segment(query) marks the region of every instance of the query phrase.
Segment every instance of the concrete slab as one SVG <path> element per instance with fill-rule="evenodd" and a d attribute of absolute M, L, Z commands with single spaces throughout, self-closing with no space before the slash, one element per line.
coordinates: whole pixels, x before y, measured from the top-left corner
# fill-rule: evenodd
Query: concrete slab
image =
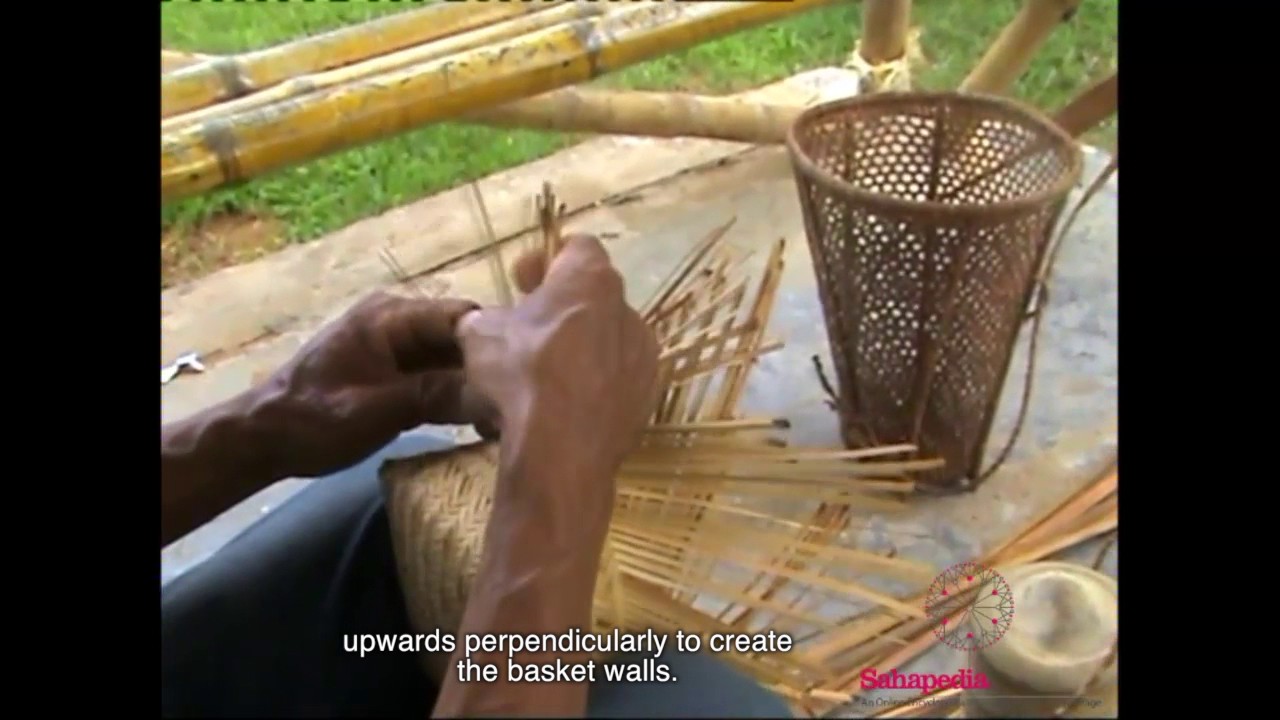
<path fill-rule="evenodd" d="M 1104 468 L 1116 451 L 1117 329 L 1116 212 L 1118 181 L 1114 179 L 1085 210 L 1061 251 L 1043 328 L 1034 396 L 1020 442 L 1006 465 L 975 493 L 958 497 L 923 499 L 904 515 L 865 517 L 845 537 L 847 543 L 897 550 L 940 568 L 973 557 L 1080 487 Z M 781 148 L 744 149 L 725 143 L 689 151 L 701 159 L 717 154 L 720 161 L 625 193 L 630 202 L 589 208 L 571 219 L 567 227 L 603 235 L 635 298 L 644 298 L 697 240 L 730 217 L 738 218 L 729 241 L 747 249 L 762 249 L 779 237 L 788 238 L 787 268 L 770 327 L 788 345 L 764 359 L 755 372 L 744 402 L 746 409 L 791 417 L 796 445 L 837 445 L 837 420 L 826 407 L 810 359 L 815 353 L 832 366 L 789 161 Z M 183 416 L 247 388 L 253 373 L 281 364 L 316 328 L 366 292 L 392 280 L 376 258 L 380 234 L 371 224 L 362 251 L 351 250 L 360 238 L 343 233 L 337 240 L 346 250 L 297 251 L 297 262 L 263 261 L 233 280 L 227 274 L 191 289 L 167 308 L 172 325 L 199 347 L 199 301 L 238 321 L 212 326 L 209 346 L 228 345 L 206 375 L 183 377 L 162 391 L 166 419 Z M 632 141 L 629 150 L 615 144 L 607 157 L 577 149 L 548 160 L 542 171 L 510 178 L 503 225 L 520 242 L 518 200 L 533 194 L 544 179 L 609 175 L 613 189 L 625 178 L 611 176 L 602 158 L 633 168 L 645 164 L 629 155 L 671 159 L 702 141 Z M 163 576 L 172 576 L 211 551 L 232 532 L 302 485 L 294 480 L 244 504 L 205 530 L 162 552 Z M 265 301 L 265 291 L 250 286 L 269 277 L 278 287 L 293 282 L 301 289 L 286 300 L 294 323 L 238 350 L 226 342 L 256 322 L 252 307 Z M 481 302 L 496 300 L 487 264 L 471 260 L 444 267 L 432 276 L 433 291 L 471 297 Z M 443 255 L 425 246 L 436 231 L 428 216 L 419 215 L 416 223 L 388 220 L 415 264 L 425 268 Z M 999 444 L 1009 433 L 1022 381 L 1027 339 L 1024 333 L 1013 363 L 991 442 Z M 443 225 L 466 235 L 461 221 L 447 219 L 463 200 L 452 195 L 452 204 L 430 201 L 417 210 L 437 209 Z M 1104 167 L 1106 156 L 1091 151 L 1086 157 L 1085 184 Z M 325 268 L 324 283 L 315 275 L 292 278 L 284 274 L 289 269 Z M 926 661 L 954 665 L 954 657 Z M 338 256 L 359 259 L 325 264 Z"/>

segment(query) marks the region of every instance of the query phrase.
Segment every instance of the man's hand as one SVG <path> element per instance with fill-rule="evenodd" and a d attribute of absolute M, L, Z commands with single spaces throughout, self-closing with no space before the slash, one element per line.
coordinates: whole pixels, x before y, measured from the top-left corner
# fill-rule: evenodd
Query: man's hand
<path fill-rule="evenodd" d="M 564 248 L 545 271 L 537 255 L 522 257 L 515 268 L 519 287 L 529 295 L 512 309 L 483 309 L 463 316 L 458 328 L 468 379 L 486 397 L 494 399 L 504 440 L 536 439 L 537 447 L 520 446 L 523 452 L 536 452 L 549 464 L 565 468 L 557 482 L 571 483 L 577 478 L 613 477 L 653 412 L 658 347 L 651 331 L 626 301 L 623 282 L 597 238 L 579 235 L 567 238 Z M 578 498 L 596 494 L 610 508 L 613 494 L 606 488 L 565 487 L 564 492 Z"/>
<path fill-rule="evenodd" d="M 513 309 L 484 309 L 465 315 L 457 327 L 468 380 L 498 408 L 502 441 L 500 465 L 481 563 L 458 634 L 541 634 L 590 629 L 593 590 L 615 497 L 615 476 L 626 454 L 632 449 L 653 409 L 658 349 L 650 330 L 626 302 L 622 280 L 596 238 L 572 236 L 544 274 L 540 258 L 527 255 L 516 264 L 517 283 L 528 295 Z M 504 669 L 495 683 L 461 683 L 453 666 L 464 658 L 460 651 L 454 655 L 435 708 L 436 716 L 580 716 L 586 708 L 587 683 L 509 683 Z M 590 658 L 581 654 L 522 652 L 513 659 L 520 664 L 583 663 Z M 479 652 L 471 660 L 506 667 L 506 654 Z"/>
<path fill-rule="evenodd" d="M 455 336 L 458 320 L 478 305 L 459 299 L 411 299 L 378 292 L 357 304 L 339 319 L 322 330 L 264 384 L 263 397 L 279 443 L 274 459 L 279 474 L 307 477 L 327 474 L 355 464 L 397 437 L 401 432 L 425 424 L 473 424 L 483 434 L 490 434 L 490 407 L 464 380 L 461 354 Z"/>
<path fill-rule="evenodd" d="M 455 331 L 458 318 L 477 306 L 462 300 L 418 300 L 379 294 L 366 299 L 323 330 L 263 384 L 186 419 L 162 427 L 162 547 L 276 481 L 289 477 L 315 477 L 354 465 L 394 439 L 401 432 L 421 424 L 475 424 L 482 434 L 489 434 L 488 405 L 464 383 Z"/>

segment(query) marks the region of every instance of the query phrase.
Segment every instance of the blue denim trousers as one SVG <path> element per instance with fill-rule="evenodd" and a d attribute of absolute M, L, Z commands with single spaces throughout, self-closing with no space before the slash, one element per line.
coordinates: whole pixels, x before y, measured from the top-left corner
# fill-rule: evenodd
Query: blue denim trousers
<path fill-rule="evenodd" d="M 167 717 L 429 717 L 437 692 L 412 653 L 388 652 L 365 655 L 344 650 L 343 635 L 412 633 L 398 581 L 387 518 L 376 474 L 384 458 L 445 449 L 448 443 L 428 436 L 407 434 L 362 463 L 335 475 L 315 480 L 280 507 L 251 526 L 202 563 L 161 588 L 162 714 Z M 785 703 L 755 682 L 710 655 L 675 653 L 669 643 L 662 660 L 677 680 L 666 683 L 608 683 L 598 679 L 589 692 L 588 717 L 791 717 Z"/>

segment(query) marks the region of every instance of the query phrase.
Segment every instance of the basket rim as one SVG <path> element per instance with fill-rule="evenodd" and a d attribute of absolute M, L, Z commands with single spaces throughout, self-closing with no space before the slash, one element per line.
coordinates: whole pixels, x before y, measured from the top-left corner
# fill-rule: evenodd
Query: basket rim
<path fill-rule="evenodd" d="M 876 93 L 843 98 L 811 106 L 802 111 L 789 126 L 786 136 L 786 145 L 793 163 L 799 165 L 808 179 L 818 183 L 828 190 L 859 202 L 878 206 L 891 212 L 914 212 L 926 210 L 931 213 L 963 218 L 1020 213 L 1066 197 L 1078 182 L 1083 172 L 1083 153 L 1079 143 L 1054 122 L 1047 114 L 1032 106 L 1001 96 L 983 93 L 952 91 L 883 91 Z M 952 204 L 933 201 L 911 200 L 861 189 L 839 178 L 817 165 L 800 146 L 796 130 L 817 117 L 852 107 L 898 103 L 906 100 L 944 101 L 997 107 L 1040 127 L 1068 149 L 1068 169 L 1057 182 L 1044 190 L 1015 199 L 986 204 Z"/>

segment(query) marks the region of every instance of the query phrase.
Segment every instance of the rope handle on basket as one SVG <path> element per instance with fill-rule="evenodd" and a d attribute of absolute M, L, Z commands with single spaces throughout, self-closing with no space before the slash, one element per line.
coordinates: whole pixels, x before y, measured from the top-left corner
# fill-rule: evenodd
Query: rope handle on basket
<path fill-rule="evenodd" d="M 1036 294 L 1034 308 L 1023 318 L 1033 320 L 1027 354 L 1027 365 L 1018 413 L 1010 437 L 993 462 L 974 481 L 980 482 L 988 478 L 998 470 L 1009 457 L 1021 433 L 1029 408 L 1035 372 L 1035 362 L 1038 345 L 1038 337 L 1044 314 L 1048 307 L 1049 293 L 1049 277 L 1064 239 L 1084 207 L 1103 186 L 1118 167 L 1118 153 L 1115 153 L 1105 168 L 1098 175 L 1073 207 L 1052 245 L 1036 280 Z"/>

